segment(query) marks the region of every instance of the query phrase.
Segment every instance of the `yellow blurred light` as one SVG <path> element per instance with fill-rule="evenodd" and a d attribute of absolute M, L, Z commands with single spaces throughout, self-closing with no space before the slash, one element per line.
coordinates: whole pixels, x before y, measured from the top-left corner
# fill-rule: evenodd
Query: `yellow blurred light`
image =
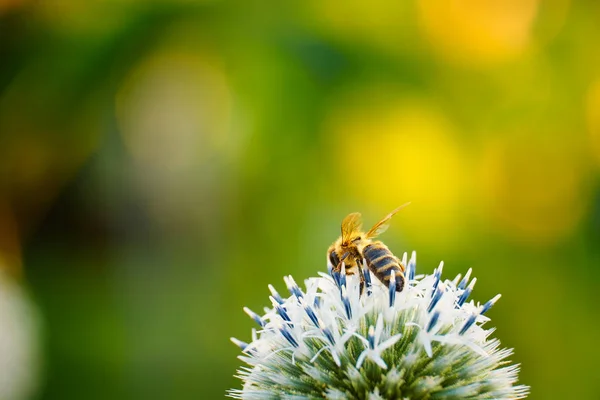
<path fill-rule="evenodd" d="M 587 104 L 587 121 L 592 151 L 599 166 L 600 164 L 600 79 L 597 79 L 591 86 L 588 93 Z"/>
<path fill-rule="evenodd" d="M 158 163 L 160 173 L 169 173 L 174 170 L 187 168 L 195 162 L 197 154 L 225 144 L 225 134 L 230 121 L 230 98 L 229 91 L 224 74 L 198 55 L 177 52 L 156 55 L 145 61 L 129 75 L 119 91 L 117 98 L 117 112 L 123 135 L 134 157 L 149 167 Z"/>
<path fill-rule="evenodd" d="M 407 100 L 389 104 L 343 109 L 334 116 L 329 127 L 336 150 L 342 155 L 336 163 L 338 181 L 346 192 L 358 197 L 359 201 L 383 212 L 388 211 L 407 201 L 413 201 L 410 210 L 402 211 L 401 224 L 411 232 L 410 237 L 416 240 L 423 239 L 430 244 L 450 244 L 459 237 L 461 213 L 456 211 L 464 207 L 463 198 L 467 168 L 464 155 L 453 137 L 451 125 L 439 112 L 425 103 Z"/>
<path fill-rule="evenodd" d="M 151 198 L 150 202 L 159 217 L 175 218 L 183 221 L 192 219 L 200 211 L 199 202 L 212 191 L 206 185 L 218 185 L 220 168 L 239 144 L 239 140 L 231 136 L 232 97 L 226 77 L 214 59 L 204 55 L 185 51 L 167 50 L 155 54 L 145 60 L 128 75 L 118 92 L 116 105 L 119 126 L 125 143 L 137 166 L 137 180 Z"/>
<path fill-rule="evenodd" d="M 507 0 L 503 1 L 487 0 L 418 0 L 418 7 L 420 24 L 423 31 L 437 51 L 448 60 L 469 65 L 484 65 L 508 60 L 521 54 L 530 43 L 532 26 L 538 13 L 539 0 Z"/>
<path fill-rule="evenodd" d="M 399 44 L 401 30 L 405 28 L 406 23 L 401 22 L 410 19 L 408 3 L 400 1 L 382 0 L 363 1 L 357 0 L 345 1 L 342 6 L 337 2 L 314 0 L 309 0 L 306 4 L 311 21 L 316 21 L 325 30 L 344 37 L 348 37 L 359 42 L 367 42 L 394 47 Z"/>
<path fill-rule="evenodd" d="M 582 158 L 570 143 L 568 136 L 561 136 L 565 139 L 561 141 L 547 137 L 536 140 L 532 137 L 524 137 L 491 142 L 484 151 L 479 170 L 483 206 L 492 226 L 500 230 L 507 236 L 520 241 L 544 245 L 552 244 L 572 233 L 584 213 L 586 196 L 585 191 L 586 170 Z"/>

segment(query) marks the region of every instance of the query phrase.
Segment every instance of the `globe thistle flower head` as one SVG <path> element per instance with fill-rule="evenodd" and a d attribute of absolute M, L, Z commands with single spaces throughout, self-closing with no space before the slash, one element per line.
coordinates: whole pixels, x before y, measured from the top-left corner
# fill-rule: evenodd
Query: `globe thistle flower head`
<path fill-rule="evenodd" d="M 403 291 L 396 292 L 395 275 L 391 276 L 389 286 L 385 286 L 372 276 L 363 261 L 364 284 L 357 275 L 346 276 L 344 266 L 339 274 L 330 267 L 329 273 L 308 279 L 303 291 L 290 276 L 283 278 L 291 295 L 285 299 L 269 284 L 271 306 L 262 316 L 246 308 L 244 310 L 257 324 L 249 343 L 233 338 L 232 342 L 241 348 L 243 353 L 239 358 L 248 365 L 238 370 L 238 376 L 243 382 L 243 388 L 229 390 L 229 397 L 241 399 L 303 398 L 364 399 L 428 398 L 435 399 L 521 399 L 527 396 L 529 387 L 516 384 L 519 366 L 509 364 L 506 360 L 512 353 L 512 349 L 502 349 L 498 340 L 489 337 L 495 330 L 483 328 L 490 319 L 484 314 L 499 300 L 500 294 L 482 305 L 468 299 L 476 282 L 469 270 L 464 277 L 458 276 L 453 280 L 441 280 L 443 263 L 430 275 L 416 275 L 416 255 L 414 251 L 409 261 L 404 258 L 406 284 Z"/>

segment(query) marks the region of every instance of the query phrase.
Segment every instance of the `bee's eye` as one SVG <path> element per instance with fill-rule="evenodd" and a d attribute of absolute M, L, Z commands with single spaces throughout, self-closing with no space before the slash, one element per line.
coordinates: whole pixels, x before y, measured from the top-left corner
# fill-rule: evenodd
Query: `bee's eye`
<path fill-rule="evenodd" d="M 337 266 L 340 262 L 339 258 L 336 252 L 334 251 L 333 250 L 330 254 L 330 261 L 333 266 Z"/>

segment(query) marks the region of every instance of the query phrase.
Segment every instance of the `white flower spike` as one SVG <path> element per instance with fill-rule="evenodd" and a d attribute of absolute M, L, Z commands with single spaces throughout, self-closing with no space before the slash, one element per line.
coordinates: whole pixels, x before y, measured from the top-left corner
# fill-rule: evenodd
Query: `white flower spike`
<path fill-rule="evenodd" d="M 262 317 L 247 308 L 243 309 L 258 325 L 249 343 L 233 338 L 232 342 L 243 350 L 240 359 L 249 365 L 238 370 L 238 376 L 243 382 L 243 389 L 231 389 L 228 396 L 239 399 L 310 398 L 343 399 L 390 399 L 405 398 L 458 399 L 522 399 L 528 395 L 529 387 L 517 384 L 519 365 L 508 365 L 507 359 L 513 352 L 509 349 L 502 349 L 498 340 L 489 338 L 494 329 L 482 328 L 489 318 L 483 315 L 496 303 L 500 294 L 481 306 L 468 298 L 477 279 L 470 280 L 471 270 L 462 278 L 458 276 L 453 281 L 441 279 L 443 263 L 431 275 L 415 276 L 416 256 L 414 251 L 409 261 L 404 258 L 406 284 L 402 292 L 395 292 L 395 277 L 391 276 L 389 288 L 384 286 L 364 267 L 364 291 L 357 276 L 332 272 L 307 280 L 304 292 L 289 275 L 284 279 L 291 296 L 285 299 L 270 285 L 272 307 Z"/>
<path fill-rule="evenodd" d="M 378 318 L 376 328 L 371 325 L 368 331 L 368 340 L 359 335 L 356 336 L 365 344 L 366 348 L 360 355 L 355 366 L 359 370 L 367 356 L 368 357 L 383 369 L 387 369 L 387 366 L 381 355 L 383 351 L 392 346 L 399 340 L 402 334 L 396 334 L 385 341 L 378 344 L 383 330 L 383 321 L 381 313 Z M 393 282 L 393 287 L 395 287 L 395 282 Z"/>

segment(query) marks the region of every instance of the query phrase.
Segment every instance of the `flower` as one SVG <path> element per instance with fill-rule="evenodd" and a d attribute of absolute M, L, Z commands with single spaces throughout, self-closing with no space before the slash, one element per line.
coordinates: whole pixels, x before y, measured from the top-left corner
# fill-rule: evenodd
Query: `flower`
<path fill-rule="evenodd" d="M 246 313 L 259 325 L 252 332 L 252 340 L 248 343 L 232 338 L 233 343 L 240 347 L 243 353 L 239 358 L 248 365 L 238 370 L 238 376 L 243 382 L 243 389 L 231 389 L 228 396 L 239 399 L 308 398 L 349 399 L 425 398 L 446 399 L 466 398 L 477 399 L 521 399 L 528 395 L 529 387 L 516 384 L 519 365 L 509 365 L 506 360 L 512 353 L 512 349 L 501 349 L 499 340 L 489 338 L 494 329 L 483 329 L 489 318 L 484 315 L 499 299 L 499 295 L 482 305 L 468 300 L 477 279 L 470 279 L 471 270 L 461 279 L 460 275 L 451 281 L 441 279 L 443 263 L 431 275 L 415 276 L 416 256 L 414 251 L 409 261 L 404 257 L 406 286 L 402 292 L 395 292 L 395 275 L 391 277 L 388 288 L 372 277 L 363 260 L 365 287 L 362 294 L 359 276 L 333 272 L 307 279 L 304 292 L 290 276 L 284 278 L 291 295 L 285 299 L 270 285 L 272 308 L 265 309 L 265 314 L 261 316 L 245 308 Z"/>

